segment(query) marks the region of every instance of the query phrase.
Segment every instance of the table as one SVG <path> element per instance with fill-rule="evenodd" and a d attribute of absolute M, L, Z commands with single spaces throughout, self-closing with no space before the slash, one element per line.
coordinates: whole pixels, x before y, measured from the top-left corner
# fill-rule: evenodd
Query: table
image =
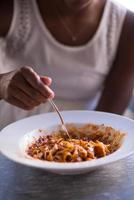
<path fill-rule="evenodd" d="M 46 172 L 42 170 L 32 168 L 15 163 L 9 160 L 2 155 L 0 155 L 0 200 L 91 200 L 134 200 L 134 155 L 120 161 L 104 166 L 100 169 L 86 174 L 76 175 L 58 175 Z"/>

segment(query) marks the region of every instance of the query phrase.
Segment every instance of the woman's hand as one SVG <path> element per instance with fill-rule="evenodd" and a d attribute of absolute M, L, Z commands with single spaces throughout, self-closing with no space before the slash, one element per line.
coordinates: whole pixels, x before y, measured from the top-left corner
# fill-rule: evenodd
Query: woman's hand
<path fill-rule="evenodd" d="M 23 67 L 19 70 L 17 70 L 4 74 L 0 75 L 0 98 L 3 99 L 9 103 L 25 110 L 30 110 L 44 102 L 49 98 L 53 98 L 54 96 L 54 92 L 48 87 L 51 83 L 51 78 L 47 77 L 41 77 L 30 67 Z"/>

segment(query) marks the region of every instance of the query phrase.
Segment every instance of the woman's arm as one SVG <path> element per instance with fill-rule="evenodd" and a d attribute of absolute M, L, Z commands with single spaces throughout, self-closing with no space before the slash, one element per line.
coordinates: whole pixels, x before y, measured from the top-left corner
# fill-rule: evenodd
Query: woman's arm
<path fill-rule="evenodd" d="M 128 104 L 131 97 L 134 86 L 134 13 L 128 12 L 125 20 L 121 36 L 115 61 L 114 60 L 113 66 L 106 80 L 104 90 L 101 97 L 97 107 L 96 110 L 108 112 L 111 112 L 119 114 L 123 114 Z"/>
<path fill-rule="evenodd" d="M 11 21 L 12 21 L 13 11 L 13 0 L 7 0 L 9 1 L 1 0 L 0 1 L 0 37 L 5 37 L 7 34 L 10 27 Z"/>

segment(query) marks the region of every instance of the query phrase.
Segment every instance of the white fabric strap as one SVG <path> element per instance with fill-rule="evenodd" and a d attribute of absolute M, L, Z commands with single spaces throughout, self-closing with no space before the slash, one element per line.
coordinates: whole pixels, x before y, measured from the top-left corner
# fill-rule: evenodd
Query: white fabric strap
<path fill-rule="evenodd" d="M 13 17 L 10 29 L 6 38 L 7 42 L 7 49 L 8 53 L 15 54 L 19 51 L 24 50 L 24 47 L 30 36 L 32 29 L 32 22 L 31 15 L 32 9 L 31 11 L 30 1 L 26 0 L 14 0 L 14 6 Z"/>

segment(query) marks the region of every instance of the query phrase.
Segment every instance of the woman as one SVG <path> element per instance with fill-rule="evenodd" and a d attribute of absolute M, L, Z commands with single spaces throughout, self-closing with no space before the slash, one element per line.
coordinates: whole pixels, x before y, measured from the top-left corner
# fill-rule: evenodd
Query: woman
<path fill-rule="evenodd" d="M 134 50 L 134 14 L 128 11 L 123 7 L 111 0 L 44 0 L 39 0 L 35 1 L 29 0 L 9 0 L 11 1 L 0 1 L 0 17 L 1 21 L 0 28 L 0 87 L 0 124 L 1 128 L 11 122 L 24 117 L 38 113 L 52 111 L 51 105 L 47 102 L 48 98 L 53 98 L 55 92 L 55 102 L 60 109 L 93 109 L 121 114 L 125 111 L 132 93 L 134 82 L 134 58 L 133 54 Z M 4 23 L 1 22 L 4 18 Z M 54 82 L 51 84 L 51 79 Z"/>

